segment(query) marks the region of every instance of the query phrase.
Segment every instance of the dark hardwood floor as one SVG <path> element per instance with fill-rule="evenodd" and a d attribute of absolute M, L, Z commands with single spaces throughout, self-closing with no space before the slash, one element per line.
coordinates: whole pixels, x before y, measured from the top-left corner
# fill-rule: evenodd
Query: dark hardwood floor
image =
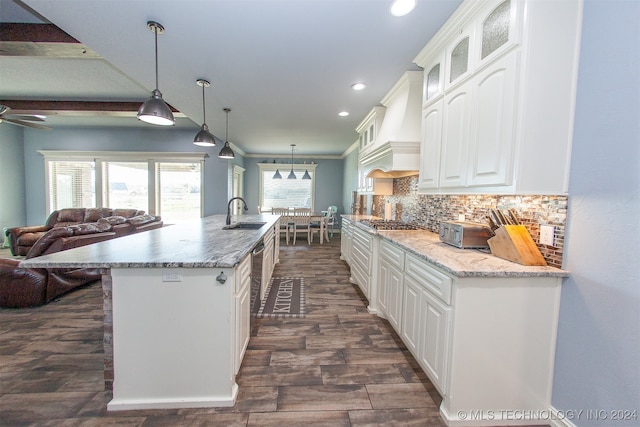
<path fill-rule="evenodd" d="M 308 246 L 303 238 L 294 246 L 281 245 L 280 261 L 273 276 L 305 277 L 307 317 L 299 319 L 258 319 L 252 328 L 252 337 L 237 380 L 240 390 L 236 405 L 231 408 L 214 408 L 106 412 L 106 405 L 111 396 L 103 390 L 102 295 L 100 285 L 95 284 L 65 296 L 43 307 L 17 310 L 0 309 L 0 426 L 200 426 L 444 426 L 438 411 L 440 397 L 387 322 L 367 312 L 365 299 L 349 281 L 348 267 L 339 258 L 341 237 L 337 233 L 329 244 Z"/>

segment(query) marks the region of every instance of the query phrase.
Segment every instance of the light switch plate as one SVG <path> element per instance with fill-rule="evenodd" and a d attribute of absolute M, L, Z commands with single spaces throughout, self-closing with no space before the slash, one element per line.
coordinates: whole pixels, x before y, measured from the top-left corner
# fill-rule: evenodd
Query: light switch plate
<path fill-rule="evenodd" d="M 549 246 L 554 246 L 554 234 L 555 228 L 554 226 L 546 225 L 540 225 L 540 244 L 541 244 Z"/>

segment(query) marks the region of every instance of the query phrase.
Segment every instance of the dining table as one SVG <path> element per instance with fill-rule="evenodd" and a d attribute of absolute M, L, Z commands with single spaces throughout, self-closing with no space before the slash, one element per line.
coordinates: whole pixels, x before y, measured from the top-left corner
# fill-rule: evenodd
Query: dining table
<path fill-rule="evenodd" d="M 309 215 L 311 225 L 316 222 L 319 223 L 319 230 L 320 244 L 323 244 L 325 239 L 329 242 L 328 230 L 326 226 L 326 216 L 324 212 L 310 212 Z M 281 222 L 285 222 L 291 226 L 295 224 L 296 215 L 293 207 L 288 209 L 289 214 L 281 214 Z"/>

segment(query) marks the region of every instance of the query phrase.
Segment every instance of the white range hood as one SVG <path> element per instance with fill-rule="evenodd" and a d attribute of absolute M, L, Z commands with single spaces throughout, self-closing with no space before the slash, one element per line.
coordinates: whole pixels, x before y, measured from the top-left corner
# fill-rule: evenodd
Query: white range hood
<path fill-rule="evenodd" d="M 396 178 L 406 176 L 417 175 L 419 168 L 420 141 L 421 133 L 421 115 L 423 76 L 422 71 L 407 71 L 380 103 L 386 107 L 386 110 L 382 124 L 371 147 L 361 153 L 360 164 L 367 177 L 378 178 Z"/>

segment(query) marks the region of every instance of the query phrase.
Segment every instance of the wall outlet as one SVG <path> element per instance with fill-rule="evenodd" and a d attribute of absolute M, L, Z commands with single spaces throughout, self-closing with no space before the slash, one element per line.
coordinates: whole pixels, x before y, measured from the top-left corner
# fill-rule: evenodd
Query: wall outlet
<path fill-rule="evenodd" d="M 176 270 L 163 270 L 162 275 L 162 281 L 165 282 L 182 282 L 182 274 L 180 271 Z"/>
<path fill-rule="evenodd" d="M 554 246 L 554 234 L 555 228 L 554 226 L 546 225 L 540 225 L 540 244 L 541 244 L 549 246 Z"/>
<path fill-rule="evenodd" d="M 465 221 L 465 214 L 459 214 L 458 217 L 458 221 L 463 222 Z"/>

